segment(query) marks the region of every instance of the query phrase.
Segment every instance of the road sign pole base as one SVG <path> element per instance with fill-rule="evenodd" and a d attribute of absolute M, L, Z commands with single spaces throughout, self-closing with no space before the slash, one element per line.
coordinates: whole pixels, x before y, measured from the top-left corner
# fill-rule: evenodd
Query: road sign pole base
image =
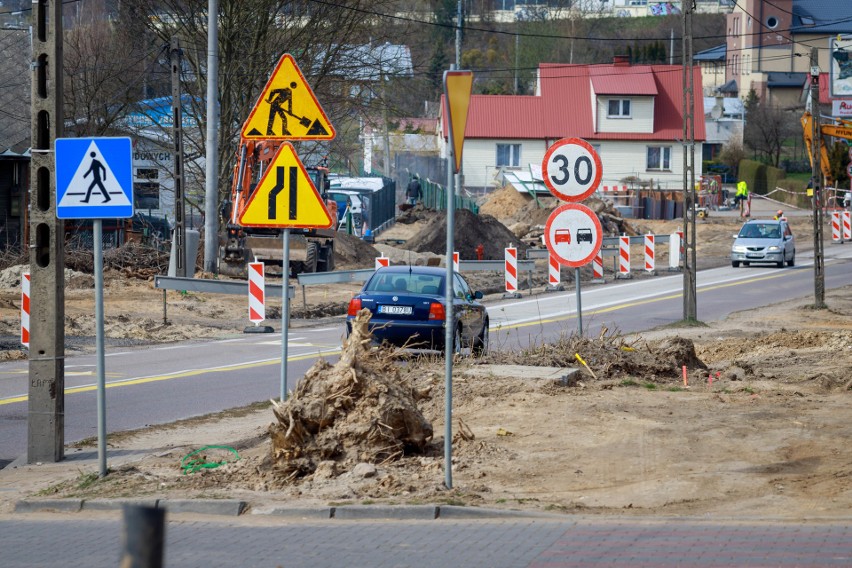
<path fill-rule="evenodd" d="M 551 285 L 549 285 L 542 291 L 546 293 L 563 291 L 566 289 L 560 284 L 555 286 Z"/>
<path fill-rule="evenodd" d="M 503 299 L 518 299 L 522 298 L 522 294 L 521 294 L 517 292 L 506 292 L 502 295 Z"/>
<path fill-rule="evenodd" d="M 590 280 L 590 283 L 594 283 L 605 284 L 606 282 L 607 281 L 603 278 L 596 278 Z"/>
<path fill-rule="evenodd" d="M 620 273 L 615 275 L 616 280 L 617 279 L 632 279 L 633 277 L 632 273 L 622 274 Z"/>
<path fill-rule="evenodd" d="M 254 333 L 252 334 L 261 333 L 273 333 L 274 329 L 270 326 L 248 326 L 244 329 L 244 333 Z"/>

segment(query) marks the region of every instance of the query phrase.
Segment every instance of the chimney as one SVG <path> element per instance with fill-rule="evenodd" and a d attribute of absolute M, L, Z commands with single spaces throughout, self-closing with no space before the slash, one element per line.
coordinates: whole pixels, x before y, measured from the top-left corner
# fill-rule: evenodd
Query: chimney
<path fill-rule="evenodd" d="M 625 55 L 613 55 L 613 62 L 614 66 L 625 67 L 630 65 L 629 56 Z"/>

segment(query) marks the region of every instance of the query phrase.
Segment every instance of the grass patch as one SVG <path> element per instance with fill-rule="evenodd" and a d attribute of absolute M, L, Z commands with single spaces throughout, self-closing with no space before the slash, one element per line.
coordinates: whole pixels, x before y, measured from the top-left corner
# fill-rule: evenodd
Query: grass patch
<path fill-rule="evenodd" d="M 639 386 L 638 382 L 632 379 L 625 379 L 621 381 L 620 385 L 626 387 L 632 387 Z"/>
<path fill-rule="evenodd" d="M 658 385 L 654 383 L 648 382 L 647 382 L 642 385 L 645 389 L 650 390 L 656 390 L 658 387 Z"/>

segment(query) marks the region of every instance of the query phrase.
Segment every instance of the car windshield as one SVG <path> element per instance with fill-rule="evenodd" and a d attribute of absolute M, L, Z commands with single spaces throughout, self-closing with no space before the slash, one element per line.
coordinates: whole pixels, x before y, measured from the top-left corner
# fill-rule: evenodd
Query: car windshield
<path fill-rule="evenodd" d="M 777 239 L 781 236 L 779 224 L 759 224 L 755 223 L 745 225 L 741 230 L 738 237 L 749 238 L 766 238 Z"/>
<path fill-rule="evenodd" d="M 376 274 L 366 285 L 364 291 L 371 292 L 409 293 L 420 294 L 444 294 L 444 289 L 443 283 L 444 279 L 443 275 L 421 274 L 411 273 L 388 273 Z"/>

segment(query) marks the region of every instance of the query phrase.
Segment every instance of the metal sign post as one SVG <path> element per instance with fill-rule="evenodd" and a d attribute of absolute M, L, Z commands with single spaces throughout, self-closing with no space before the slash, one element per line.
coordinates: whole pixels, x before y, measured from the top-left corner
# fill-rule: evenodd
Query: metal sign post
<path fill-rule="evenodd" d="M 580 268 L 576 266 L 575 271 L 576 293 L 577 312 L 578 326 L 578 332 L 581 337 L 583 334 L 582 314 L 581 293 L 581 287 Z"/>
<path fill-rule="evenodd" d="M 456 346 L 455 319 L 453 312 L 454 291 L 453 287 L 454 219 L 455 200 L 454 195 L 454 175 L 460 171 L 465 131 L 473 79 L 472 71 L 458 71 L 453 64 L 451 69 L 445 72 L 443 80 L 446 105 L 446 122 L 448 126 L 448 173 L 447 196 L 447 244 L 446 255 L 447 263 L 445 293 L 446 328 L 445 333 L 445 434 L 444 438 L 445 460 L 445 486 L 452 489 L 452 382 L 453 354 Z"/>
<path fill-rule="evenodd" d="M 90 219 L 93 223 L 93 237 L 95 284 L 96 368 L 96 391 L 99 475 L 103 478 L 107 473 L 106 450 L 105 365 L 104 340 L 102 219 L 133 218 L 133 197 L 131 139 L 123 137 L 117 138 L 102 137 L 98 138 L 60 138 L 55 141 L 57 192 L 56 215 L 58 219 Z"/>
<path fill-rule="evenodd" d="M 280 396 L 279 400 L 283 402 L 287 399 L 288 387 L 287 375 L 288 351 L 288 330 L 290 306 L 289 297 L 289 268 L 290 246 L 290 230 L 286 228 L 283 231 L 282 290 L 282 323 L 281 336 L 282 350 Z"/>
<path fill-rule="evenodd" d="M 106 436 L 105 379 L 104 328 L 103 293 L 103 257 L 102 234 L 102 219 L 95 219 L 93 225 L 95 291 L 96 356 L 96 377 L 97 389 L 96 394 L 99 476 L 103 477 L 107 474 L 106 453 Z"/>

